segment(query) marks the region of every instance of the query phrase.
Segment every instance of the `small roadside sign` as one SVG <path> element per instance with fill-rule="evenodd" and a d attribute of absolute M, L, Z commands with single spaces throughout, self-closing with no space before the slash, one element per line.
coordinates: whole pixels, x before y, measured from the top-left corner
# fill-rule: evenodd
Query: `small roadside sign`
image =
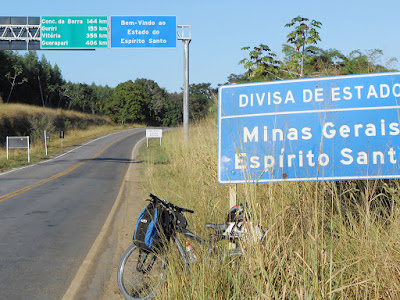
<path fill-rule="evenodd" d="M 61 148 L 63 148 L 63 143 L 64 135 L 64 131 L 60 131 L 60 138 L 61 144 Z"/>
<path fill-rule="evenodd" d="M 7 161 L 9 158 L 9 149 L 27 149 L 27 152 L 28 162 L 30 162 L 30 141 L 29 136 L 7 136 L 6 139 L 6 153 Z"/>
<path fill-rule="evenodd" d="M 159 138 L 160 140 L 160 147 L 161 145 L 162 133 L 162 129 L 146 129 L 146 136 L 147 148 L 148 146 L 148 139 L 151 138 Z"/>

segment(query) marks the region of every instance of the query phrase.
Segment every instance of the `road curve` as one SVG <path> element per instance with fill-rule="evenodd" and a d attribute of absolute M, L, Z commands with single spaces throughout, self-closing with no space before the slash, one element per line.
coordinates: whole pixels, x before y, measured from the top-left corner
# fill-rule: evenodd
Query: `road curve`
<path fill-rule="evenodd" d="M 81 145 L 55 158 L 39 164 L 0 174 L 0 299 L 61 299 L 66 291 L 100 231 L 117 196 L 121 182 L 128 166 L 134 162 L 131 158 L 132 147 L 146 135 L 144 129 L 131 129 L 109 135 Z"/>

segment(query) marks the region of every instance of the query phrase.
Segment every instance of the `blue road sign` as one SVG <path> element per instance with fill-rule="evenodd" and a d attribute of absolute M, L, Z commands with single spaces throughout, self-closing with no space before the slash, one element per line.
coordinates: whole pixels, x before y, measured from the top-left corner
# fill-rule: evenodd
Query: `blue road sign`
<path fill-rule="evenodd" d="M 219 89 L 218 180 L 220 184 L 258 182 L 368 179 L 379 178 L 400 178 L 400 73 L 379 73 L 362 75 L 331 77 L 224 86 Z"/>
<path fill-rule="evenodd" d="M 176 47 L 176 16 L 111 16 L 111 47 L 128 48 L 155 48 Z"/>

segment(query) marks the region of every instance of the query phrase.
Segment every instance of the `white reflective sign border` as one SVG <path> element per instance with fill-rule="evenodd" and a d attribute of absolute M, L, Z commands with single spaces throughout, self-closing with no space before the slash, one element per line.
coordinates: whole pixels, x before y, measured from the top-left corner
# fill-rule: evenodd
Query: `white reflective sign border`
<path fill-rule="evenodd" d="M 149 138 L 162 138 L 162 129 L 146 129 L 146 137 Z"/>
<path fill-rule="evenodd" d="M 6 143 L 8 147 L 8 149 L 28 149 L 29 147 L 29 136 L 7 136 L 7 140 Z"/>
<path fill-rule="evenodd" d="M 378 73 L 370 74 L 281 81 L 225 86 L 219 88 L 218 180 L 221 184 L 255 182 L 370 179 L 375 178 L 400 178 L 400 102 L 400 73 Z"/>
<path fill-rule="evenodd" d="M 167 48 L 176 47 L 176 16 L 111 16 L 111 48 Z"/>

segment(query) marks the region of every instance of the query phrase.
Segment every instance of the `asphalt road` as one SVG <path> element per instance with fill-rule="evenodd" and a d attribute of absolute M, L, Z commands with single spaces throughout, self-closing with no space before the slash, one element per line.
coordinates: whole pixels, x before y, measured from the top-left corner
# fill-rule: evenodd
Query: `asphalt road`
<path fill-rule="evenodd" d="M 131 152 L 135 144 L 145 136 L 144 129 L 133 129 L 106 136 L 84 144 L 54 159 L 11 172 L 0 174 L 0 299 L 61 299 L 76 273 L 103 225 L 117 196 L 123 178 L 127 168 L 132 163 Z"/>

